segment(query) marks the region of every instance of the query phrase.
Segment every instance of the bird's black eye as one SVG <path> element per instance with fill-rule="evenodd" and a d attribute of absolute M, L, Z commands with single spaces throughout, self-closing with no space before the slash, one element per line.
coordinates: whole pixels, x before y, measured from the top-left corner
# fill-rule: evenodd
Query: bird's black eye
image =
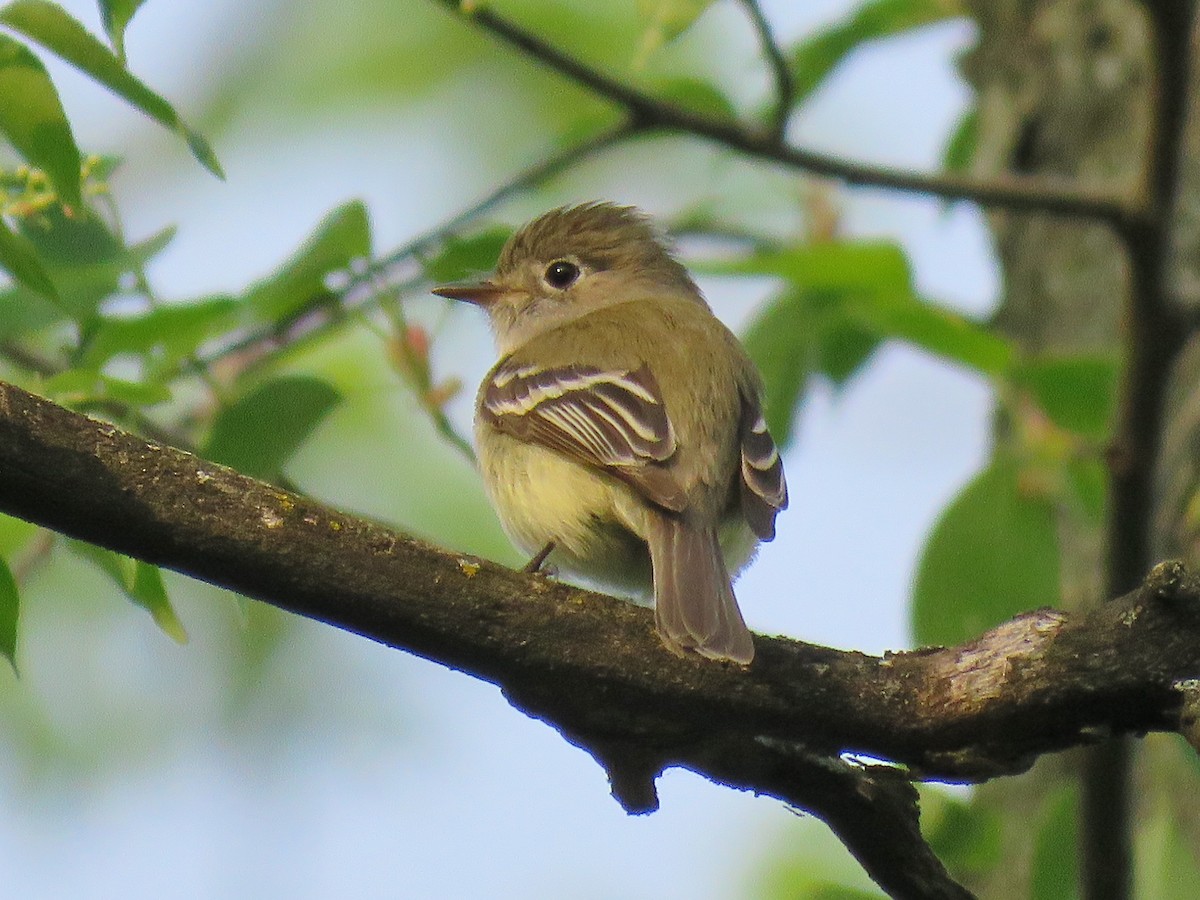
<path fill-rule="evenodd" d="M 544 275 L 545 282 L 552 287 L 560 290 L 565 289 L 574 283 L 580 275 L 580 268 L 575 264 L 565 260 L 558 260 L 548 266 Z"/>

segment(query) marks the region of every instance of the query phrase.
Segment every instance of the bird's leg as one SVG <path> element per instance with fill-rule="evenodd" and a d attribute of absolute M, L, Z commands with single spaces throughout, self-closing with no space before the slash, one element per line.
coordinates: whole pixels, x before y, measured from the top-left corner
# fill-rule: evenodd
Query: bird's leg
<path fill-rule="evenodd" d="M 556 542 L 551 540 L 536 554 L 532 557 L 526 565 L 522 567 L 521 571 L 530 574 L 539 573 L 543 564 L 556 547 Z"/>

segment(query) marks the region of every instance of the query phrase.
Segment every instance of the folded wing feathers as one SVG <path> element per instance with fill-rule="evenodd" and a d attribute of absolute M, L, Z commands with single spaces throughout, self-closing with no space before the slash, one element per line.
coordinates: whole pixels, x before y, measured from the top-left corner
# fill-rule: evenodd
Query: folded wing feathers
<path fill-rule="evenodd" d="M 753 531 L 763 540 L 773 539 L 775 531 L 774 522 L 776 514 L 788 506 L 787 488 L 782 463 L 776 446 L 768 431 L 759 403 L 756 398 L 743 396 L 743 408 L 741 428 L 741 471 L 743 512 Z"/>
<path fill-rule="evenodd" d="M 548 369 L 532 366 L 502 365 L 493 376 L 484 395 L 484 408 L 495 420 L 515 426 L 514 419 L 525 419 L 527 428 L 514 429 L 537 434 L 548 444 L 581 456 L 596 464 L 610 466 L 635 466 L 668 460 L 676 450 L 676 437 L 652 373 L 645 366 L 633 371 L 606 371 L 595 367 L 574 365 Z M 556 433 L 550 440 L 547 426 Z"/>

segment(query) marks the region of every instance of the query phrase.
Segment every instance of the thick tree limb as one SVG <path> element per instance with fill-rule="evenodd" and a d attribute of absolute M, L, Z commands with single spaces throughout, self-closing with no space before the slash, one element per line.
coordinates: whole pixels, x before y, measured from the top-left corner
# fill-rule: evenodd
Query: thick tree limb
<path fill-rule="evenodd" d="M 876 879 L 895 896 L 964 897 L 920 838 L 914 796 L 902 770 L 864 767 L 844 760 L 843 753 L 863 754 L 909 766 L 919 777 L 969 781 L 1020 771 L 1038 755 L 1114 734 L 1182 730 L 1195 744 L 1200 697 L 1200 583 L 1176 564 L 1161 565 L 1142 587 L 1084 617 L 1048 610 L 1024 614 L 962 647 L 873 656 L 759 636 L 758 655 L 749 669 L 672 656 L 660 646 L 647 609 L 436 548 L 54 405 L 0 382 L 0 510 L 269 602 L 497 683 L 516 707 L 549 723 L 597 758 L 609 772 L 615 796 L 632 812 L 655 807 L 654 777 L 667 766 L 684 766 L 725 784 L 775 796 L 829 821 Z"/>

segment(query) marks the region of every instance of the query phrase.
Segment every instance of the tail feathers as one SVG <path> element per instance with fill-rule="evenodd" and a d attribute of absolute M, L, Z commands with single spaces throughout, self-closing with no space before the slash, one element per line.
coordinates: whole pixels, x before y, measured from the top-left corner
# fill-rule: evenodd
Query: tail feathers
<path fill-rule="evenodd" d="M 675 516 L 655 515 L 648 536 L 653 569 L 657 630 L 669 648 L 678 652 L 691 651 L 711 659 L 725 659 L 748 665 L 755 655 L 752 637 L 740 613 L 721 551 L 715 527 L 702 530 Z"/>

